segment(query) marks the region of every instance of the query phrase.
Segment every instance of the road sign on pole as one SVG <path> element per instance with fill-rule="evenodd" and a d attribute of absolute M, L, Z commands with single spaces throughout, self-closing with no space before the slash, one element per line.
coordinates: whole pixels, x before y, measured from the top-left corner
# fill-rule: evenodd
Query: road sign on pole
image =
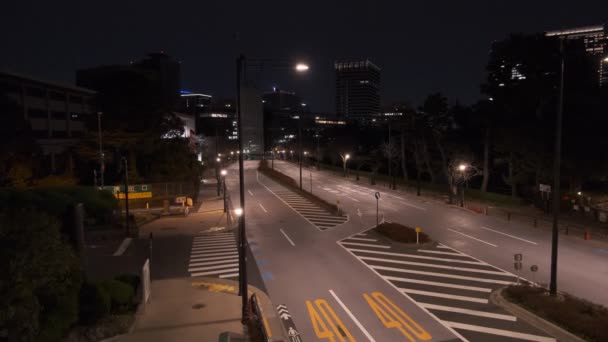
<path fill-rule="evenodd" d="M 375 192 L 375 197 L 377 201 L 377 213 L 376 217 L 377 219 L 376 222 L 377 220 L 376 228 L 379 224 L 379 206 L 380 192 Z"/>
<path fill-rule="evenodd" d="M 419 233 L 422 231 L 421 228 L 417 227 L 415 228 L 416 236 L 416 244 L 419 244 Z"/>

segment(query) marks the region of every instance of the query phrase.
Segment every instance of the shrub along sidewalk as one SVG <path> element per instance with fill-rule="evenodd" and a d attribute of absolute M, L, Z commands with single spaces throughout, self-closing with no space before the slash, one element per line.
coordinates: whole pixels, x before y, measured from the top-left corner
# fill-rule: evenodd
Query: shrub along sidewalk
<path fill-rule="evenodd" d="M 555 297 L 549 295 L 548 291 L 543 288 L 527 286 L 508 286 L 503 292 L 505 299 L 526 309 L 536 315 L 551 322 L 564 329 L 588 341 L 598 342 L 608 341 L 608 309 L 602 306 L 566 294 Z"/>
<path fill-rule="evenodd" d="M 267 160 L 261 160 L 258 170 L 263 174 L 268 177 L 272 179 L 278 183 L 286 187 L 291 191 L 295 192 L 305 198 L 333 213 L 339 215 L 341 215 L 338 205 L 328 202 L 321 198 L 309 192 L 300 189 L 298 184 L 293 178 L 271 168 L 267 164 Z"/>

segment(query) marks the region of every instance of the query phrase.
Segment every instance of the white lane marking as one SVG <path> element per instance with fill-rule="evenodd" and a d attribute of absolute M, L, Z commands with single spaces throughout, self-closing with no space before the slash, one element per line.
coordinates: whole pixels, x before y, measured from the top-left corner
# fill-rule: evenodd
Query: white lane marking
<path fill-rule="evenodd" d="M 364 238 L 350 237 L 346 239 L 351 240 L 367 241 L 376 242 L 378 241 L 376 239 Z"/>
<path fill-rule="evenodd" d="M 217 274 L 228 272 L 234 272 L 238 271 L 238 268 L 234 268 L 230 269 L 222 270 L 205 272 L 193 273 L 192 272 L 191 277 L 201 276 Z"/>
<path fill-rule="evenodd" d="M 402 197 L 393 195 L 392 194 L 384 193 L 384 195 L 391 197 L 396 198 L 403 201 L 404 200 L 406 200 Z"/>
<path fill-rule="evenodd" d="M 448 228 L 448 230 L 456 233 L 461 235 L 472 239 L 483 243 L 494 247 L 497 247 L 497 245 L 493 244 L 488 242 L 474 237 L 464 233 L 451 229 Z"/>
<path fill-rule="evenodd" d="M 454 263 L 460 263 L 476 265 L 489 266 L 488 264 L 482 262 L 476 261 L 467 261 L 463 260 L 451 259 L 432 257 L 420 255 L 409 254 L 401 253 L 383 252 L 371 250 L 350 249 L 359 252 L 364 252 L 372 254 L 378 254 L 392 256 L 412 258 L 428 260 L 439 261 Z M 345 241 L 341 243 L 346 243 Z M 352 244 L 354 243 L 349 243 Z"/>
<path fill-rule="evenodd" d="M 354 315 L 346 306 L 334 292 L 334 291 L 330 289 L 329 292 L 348 315 L 359 328 L 368 339 L 371 342 L 375 342 L 375 340 Z"/>
<path fill-rule="evenodd" d="M 352 197 L 348 196 L 346 197 L 353 201 L 357 202 L 361 202 L 360 201 Z"/>
<path fill-rule="evenodd" d="M 476 310 L 466 309 L 462 308 L 439 305 L 426 303 L 418 303 L 427 309 L 451 312 L 472 315 L 482 317 L 498 319 L 502 320 L 515 322 L 518 319 L 514 316 L 494 313 Z"/>
<path fill-rule="evenodd" d="M 132 238 L 125 238 L 119 246 L 113 255 L 114 256 L 121 256 L 126 250 L 130 244 L 132 240 Z"/>
<path fill-rule="evenodd" d="M 193 246 L 221 246 L 233 244 L 236 244 L 236 240 L 235 242 L 233 238 L 232 240 L 228 240 L 220 242 L 209 242 L 205 241 L 197 242 L 193 242 Z"/>
<path fill-rule="evenodd" d="M 217 233 L 207 234 L 201 234 L 196 237 L 199 238 L 209 238 L 223 236 L 229 235 L 233 235 L 233 233 L 231 232 L 215 232 Z"/>
<path fill-rule="evenodd" d="M 450 288 L 465 290 L 480 292 L 490 293 L 492 290 L 488 288 L 468 286 L 446 283 L 430 281 L 414 279 L 409 278 L 405 278 L 390 276 L 384 276 L 383 278 L 389 280 L 405 282 L 432 286 Z"/>
<path fill-rule="evenodd" d="M 360 234 L 355 234 L 358 236 L 367 236 L 367 233 L 358 233 Z"/>
<path fill-rule="evenodd" d="M 424 253 L 437 254 L 443 255 L 460 256 L 466 256 L 460 253 L 449 252 L 437 251 L 430 250 L 418 249 L 418 252 Z"/>
<path fill-rule="evenodd" d="M 230 251 L 234 251 L 236 249 L 234 248 L 228 248 L 224 247 L 216 248 L 198 247 L 194 247 L 190 250 L 193 252 L 207 251 L 214 252 Z"/>
<path fill-rule="evenodd" d="M 382 266 L 370 265 L 370 267 L 376 270 L 383 270 L 387 271 L 407 273 L 423 275 L 446 278 L 467 280 L 488 283 L 507 285 L 515 284 L 514 282 L 484 278 L 480 278 L 467 276 L 454 275 L 450 274 L 440 273 L 424 271 L 412 270 Z"/>
<path fill-rule="evenodd" d="M 471 272 L 478 273 L 500 275 L 506 275 L 504 272 L 490 271 L 471 268 L 460 267 L 440 265 L 427 263 L 414 262 L 404 261 L 391 259 L 368 257 L 362 256 L 358 256 L 360 259 L 392 263 L 408 265 L 417 266 L 436 268 L 447 269 L 459 271 Z"/>
<path fill-rule="evenodd" d="M 310 214 L 305 214 L 311 221 L 314 220 L 325 222 L 333 222 L 331 221 L 337 222 L 341 222 L 345 221 L 345 218 L 343 218 L 332 216 L 322 216 Z"/>
<path fill-rule="evenodd" d="M 425 291 L 405 288 L 400 288 L 400 290 L 409 294 L 414 294 L 433 297 L 444 298 L 456 300 L 472 302 L 486 304 L 488 303 L 488 299 L 465 296 L 447 294 L 429 291 Z"/>
<path fill-rule="evenodd" d="M 427 210 L 426 208 L 417 206 L 404 201 L 400 201 L 399 203 L 415 208 L 421 210 L 425 211 Z"/>
<path fill-rule="evenodd" d="M 520 340 L 524 340 L 540 342 L 555 342 L 556 339 L 548 337 L 522 333 L 499 329 L 467 324 L 447 321 L 443 321 L 448 325 L 453 328 L 478 332 L 496 335 L 509 337 L 514 338 Z"/>
<path fill-rule="evenodd" d="M 234 240 L 234 235 L 230 235 L 232 236 L 219 237 L 213 238 L 194 238 L 193 240 L 197 242 L 203 242 L 207 241 L 210 242 L 221 241 L 230 240 Z"/>
<path fill-rule="evenodd" d="M 233 273 L 229 274 L 223 274 L 218 277 L 220 278 L 225 278 L 238 277 L 239 275 L 239 273 Z"/>
<path fill-rule="evenodd" d="M 238 266 L 238 263 L 230 263 L 232 264 L 219 265 L 203 267 L 196 267 L 190 268 L 189 267 L 188 272 L 190 272 L 206 271 L 209 270 L 220 269 L 228 267 L 234 267 Z"/>
<path fill-rule="evenodd" d="M 469 342 L 469 340 L 467 339 L 445 323 L 429 310 L 421 306 L 410 296 L 407 293 L 400 291 L 400 289 L 391 282 L 386 281 L 387 284 L 392 287 L 399 292 L 400 292 L 411 302 L 434 319 L 441 325 L 451 332 L 456 336 L 463 342 Z M 378 276 L 383 277 L 380 273 L 362 260 L 355 254 L 347 248 L 338 242 L 335 242 L 343 248 L 362 264 L 369 269 Z"/>
<path fill-rule="evenodd" d="M 447 249 L 454 250 L 450 247 L 445 245 L 440 244 L 436 247 L 442 249 Z"/>
<path fill-rule="evenodd" d="M 390 248 L 390 246 L 382 245 L 367 244 L 363 243 L 347 242 L 341 242 L 342 244 L 346 244 L 351 245 L 368 247 L 381 248 Z M 368 251 L 366 250 L 359 250 L 362 251 Z M 372 252 L 371 250 L 370 252 Z"/>
<path fill-rule="evenodd" d="M 284 229 L 280 229 L 280 231 L 289 242 L 291 245 L 295 247 L 295 244 L 294 243 L 289 237 L 283 230 Z"/>
<path fill-rule="evenodd" d="M 268 212 L 261 203 L 258 203 L 262 210 L 266 213 L 268 213 Z"/>
<path fill-rule="evenodd" d="M 509 237 L 531 244 L 535 245 L 539 245 L 537 243 L 532 241 L 521 238 L 508 234 L 492 229 L 485 227 L 479 227 L 481 228 L 499 234 Z"/>
<path fill-rule="evenodd" d="M 252 194 L 251 190 L 248 190 L 248 193 L 253 197 L 255 197 L 253 193 Z"/>
<path fill-rule="evenodd" d="M 204 262 L 191 263 L 190 262 L 189 267 L 195 267 L 212 265 L 216 265 L 221 264 L 238 262 L 238 259 L 235 255 L 233 258 L 229 259 L 218 260 L 214 261 Z"/>
<path fill-rule="evenodd" d="M 223 252 L 221 253 L 210 253 L 212 254 L 204 253 L 192 253 L 190 257 L 190 261 L 209 260 L 208 256 L 209 257 L 213 257 L 222 256 L 223 258 L 235 255 L 238 255 L 238 252 L 234 252 L 226 253 L 228 252 Z"/>
<path fill-rule="evenodd" d="M 197 257 L 196 260 L 190 258 L 190 262 L 189 266 L 198 265 L 199 261 L 197 260 L 203 261 L 222 260 L 228 260 L 232 258 L 236 258 L 238 256 L 238 252 L 233 252 L 235 253 L 230 253 L 229 255 L 221 256 L 214 257 L 204 258 Z"/>

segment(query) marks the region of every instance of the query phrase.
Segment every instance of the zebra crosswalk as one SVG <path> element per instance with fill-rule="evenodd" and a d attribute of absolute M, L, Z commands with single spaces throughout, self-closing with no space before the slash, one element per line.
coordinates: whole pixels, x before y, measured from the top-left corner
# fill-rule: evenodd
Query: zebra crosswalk
<path fill-rule="evenodd" d="M 442 244 L 427 245 L 423 247 L 395 245 L 375 231 L 371 230 L 342 240 L 338 243 L 379 276 L 390 284 L 400 292 L 409 297 L 433 315 L 446 326 L 454 330 L 465 341 L 511 340 L 549 342 L 556 341 L 539 330 L 525 323 L 488 301 L 491 293 L 501 287 L 517 282 L 516 276 Z"/>
<path fill-rule="evenodd" d="M 220 233 L 204 234 L 196 235 L 193 239 L 188 267 L 188 271 L 191 277 L 199 277 L 197 276 L 238 279 L 238 249 L 234 234 L 231 232 L 222 232 Z"/>
<path fill-rule="evenodd" d="M 284 202 L 314 225 L 321 230 L 325 230 L 344 223 L 349 220 L 347 216 L 336 215 L 296 193 L 283 188 L 279 190 L 277 188 L 271 191 Z"/>

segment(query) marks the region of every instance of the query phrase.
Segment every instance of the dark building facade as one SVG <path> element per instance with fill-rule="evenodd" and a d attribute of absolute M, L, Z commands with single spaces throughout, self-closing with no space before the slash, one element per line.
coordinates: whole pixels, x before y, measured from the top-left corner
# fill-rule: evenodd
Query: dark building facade
<path fill-rule="evenodd" d="M 264 93 L 263 97 L 264 109 L 265 112 L 282 111 L 299 111 L 302 101 L 300 97 L 295 94 L 295 92 L 291 92 L 278 89 L 275 87 L 273 87 L 273 91 Z"/>
<path fill-rule="evenodd" d="M 334 65 L 335 69 L 336 93 L 336 113 L 343 116 L 348 119 L 359 119 L 366 120 L 378 115 L 380 107 L 380 68 L 368 60 L 347 60 L 343 61 L 336 61 Z"/>
<path fill-rule="evenodd" d="M 548 37 L 556 37 L 571 40 L 578 40 L 582 42 L 588 55 L 594 59 L 595 66 L 594 71 L 597 75 L 598 81 L 600 86 L 604 86 L 608 85 L 608 64 L 606 60 L 608 57 L 608 33 L 606 29 L 606 25 L 598 25 L 596 26 L 581 27 L 568 29 L 548 31 L 544 34 Z"/>
<path fill-rule="evenodd" d="M 42 150 L 45 173 L 52 174 L 65 173 L 73 164 L 70 148 L 76 146 L 80 140 L 88 131 L 87 123 L 96 122 L 95 100 L 96 92 L 88 89 L 41 80 L 26 76 L 10 73 L 0 72 L 0 96 L 11 102 L 29 123 L 33 137 Z"/>

